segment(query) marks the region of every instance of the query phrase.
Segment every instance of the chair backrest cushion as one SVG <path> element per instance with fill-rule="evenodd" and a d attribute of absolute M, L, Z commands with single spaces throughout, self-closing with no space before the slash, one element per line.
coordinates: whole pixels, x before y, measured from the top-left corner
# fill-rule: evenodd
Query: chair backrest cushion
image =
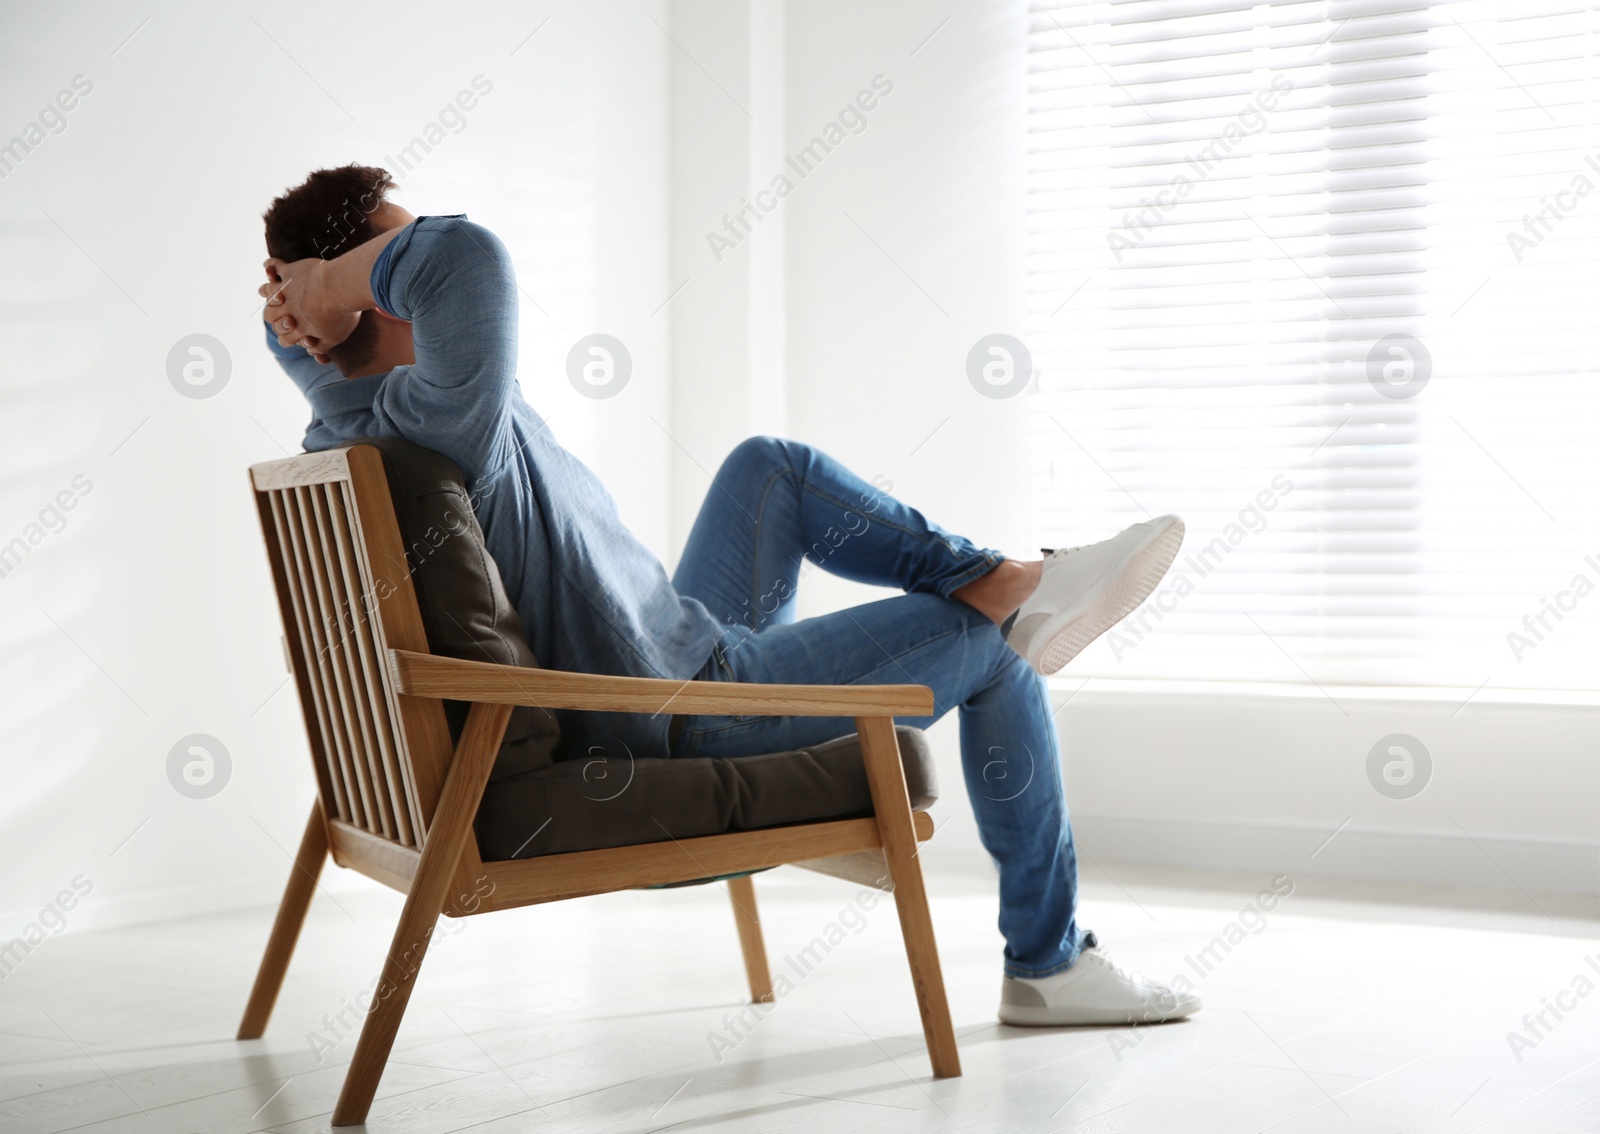
<path fill-rule="evenodd" d="M 395 570 L 410 573 L 430 651 L 446 657 L 528 667 L 538 667 L 517 612 L 508 599 L 498 568 L 489 555 L 460 469 L 444 456 L 396 437 L 361 438 L 353 443 L 370 445 L 380 452 L 405 552 L 404 564 L 373 564 L 376 580 Z M 543 708 L 520 706 L 514 709 L 491 776 L 491 783 L 551 766 L 561 739 L 555 715 Z M 444 701 L 452 739 L 458 739 L 468 711 L 464 702 Z"/>

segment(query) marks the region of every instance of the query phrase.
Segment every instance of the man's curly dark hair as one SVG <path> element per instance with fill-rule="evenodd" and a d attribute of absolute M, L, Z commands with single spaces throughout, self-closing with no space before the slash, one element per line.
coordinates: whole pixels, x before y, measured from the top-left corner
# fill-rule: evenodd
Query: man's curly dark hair
<path fill-rule="evenodd" d="M 381 234 L 370 218 L 397 186 L 385 168 L 351 165 L 312 172 L 303 183 L 275 199 L 264 215 L 266 243 L 270 256 L 289 261 L 311 258 L 333 259 Z"/>

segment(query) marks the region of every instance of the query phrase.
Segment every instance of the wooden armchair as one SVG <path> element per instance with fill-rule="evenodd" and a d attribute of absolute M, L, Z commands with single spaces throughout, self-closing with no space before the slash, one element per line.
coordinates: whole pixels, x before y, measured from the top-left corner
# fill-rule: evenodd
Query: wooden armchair
<path fill-rule="evenodd" d="M 892 718 L 931 712 L 931 692 L 923 686 L 779 686 L 598 676 L 459 660 L 430 654 L 408 570 L 402 541 L 378 450 L 358 445 L 260 464 L 250 470 L 319 790 L 237 1036 L 257 1039 L 267 1024 L 326 857 L 407 895 L 332 1119 L 335 1126 L 365 1121 L 439 914 L 456 917 L 631 888 L 689 881 L 843 856 L 880 855 L 899 916 L 933 1073 L 942 1078 L 961 1074 L 916 844 L 933 833 L 928 815 L 912 811 Z M 506 861 L 482 861 L 472 824 L 514 705 L 592 711 L 855 717 L 873 815 Z M 753 999 L 771 1000 L 772 988 L 751 879 L 743 875 L 727 882 Z M 443 699 L 471 703 L 458 743 L 451 740 Z"/>

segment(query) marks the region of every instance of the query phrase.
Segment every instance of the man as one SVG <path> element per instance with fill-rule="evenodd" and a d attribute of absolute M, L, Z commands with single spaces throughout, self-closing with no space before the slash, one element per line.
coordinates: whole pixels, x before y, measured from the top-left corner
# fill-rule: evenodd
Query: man
<path fill-rule="evenodd" d="M 268 344 L 312 404 L 305 449 L 324 449 L 363 435 L 395 435 L 446 455 L 463 470 L 487 544 L 540 662 L 558 669 L 651 677 L 781 683 L 920 683 L 934 689 L 935 716 L 901 722 L 924 727 L 953 708 L 960 712 L 963 770 L 984 845 L 1000 869 L 1000 928 L 1006 941 L 1000 1019 L 1024 1025 L 1112 1024 L 1180 1019 L 1199 1009 L 1200 1000 L 1120 970 L 1076 922 L 1076 862 L 1044 680 L 1143 601 L 1166 573 L 1182 540 L 1183 524 L 1171 515 L 1140 524 L 1105 542 L 1053 552 L 1043 561 L 1012 561 L 941 529 L 808 445 L 757 437 L 738 445 L 717 473 L 673 576 L 624 528 L 608 493 L 589 469 L 559 445 L 516 387 L 517 289 L 509 256 L 496 236 L 461 216 L 413 216 L 387 199 L 394 185 L 382 169 L 349 166 L 316 172 L 266 212 Z M 619 755 L 727 756 L 813 745 L 850 730 L 843 719 L 567 714 L 562 727 L 572 741 Z M 794 592 L 807 559 L 833 573 L 906 592 L 893 598 L 797 622 Z"/>

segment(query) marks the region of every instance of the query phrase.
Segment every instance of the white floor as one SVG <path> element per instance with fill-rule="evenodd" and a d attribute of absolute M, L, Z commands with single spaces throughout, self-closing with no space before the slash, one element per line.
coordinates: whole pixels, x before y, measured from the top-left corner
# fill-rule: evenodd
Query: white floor
<path fill-rule="evenodd" d="M 655 1131 L 1167 1131 L 1575 1132 L 1600 1130 L 1600 935 L 1593 902 L 1498 894 L 1421 895 L 1306 880 L 1202 978 L 1186 962 L 1232 922 L 1265 879 L 1086 866 L 1084 917 L 1122 962 L 1164 977 L 1188 971 L 1209 1002 L 1192 1022 L 1150 1029 L 1018 1030 L 995 1023 L 999 943 L 987 881 L 940 874 L 929 879 L 965 1072 L 960 1080 L 931 1079 L 891 904 L 881 903 L 859 924 L 844 912 L 857 888 L 787 868 L 757 878 L 774 966 L 795 983 L 774 1008 L 741 1027 L 743 969 L 722 888 L 625 894 L 442 924 L 367 1126 L 385 1132 Z M 266 1039 L 242 1044 L 231 1039 L 270 920 L 270 909 L 47 940 L 0 987 L 0 1132 L 325 1131 L 353 1043 L 330 1018 L 372 982 L 399 900 L 378 888 L 319 895 Z M 1507 1036 L 1582 975 L 1591 989 L 1533 1045 L 1515 1053 Z M 785 962 L 836 920 L 845 938 L 802 978 Z"/>

